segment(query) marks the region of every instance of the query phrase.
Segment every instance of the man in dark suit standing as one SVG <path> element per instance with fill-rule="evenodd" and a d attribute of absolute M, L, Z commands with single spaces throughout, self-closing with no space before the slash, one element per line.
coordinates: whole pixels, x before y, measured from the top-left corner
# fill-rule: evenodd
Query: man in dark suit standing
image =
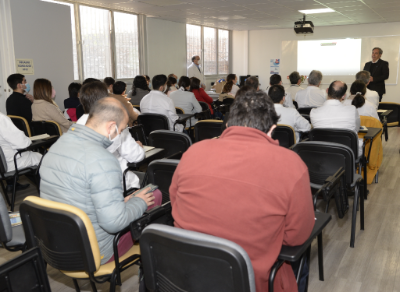
<path fill-rule="evenodd" d="M 386 92 L 385 87 L 385 82 L 383 82 L 389 78 L 389 66 L 388 62 L 380 59 L 383 52 L 381 48 L 376 47 L 372 51 L 372 61 L 366 63 L 363 70 L 371 72 L 370 83 L 367 87 L 371 90 L 377 91 L 379 95 L 379 101 L 381 102 L 383 94 L 387 93 Z"/>

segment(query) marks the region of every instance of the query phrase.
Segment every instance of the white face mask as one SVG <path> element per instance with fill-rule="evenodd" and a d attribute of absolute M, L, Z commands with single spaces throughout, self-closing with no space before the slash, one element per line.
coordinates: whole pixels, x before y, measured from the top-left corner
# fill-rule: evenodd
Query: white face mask
<path fill-rule="evenodd" d="M 112 140 L 111 137 L 110 133 L 109 135 L 109 139 L 112 143 L 113 142 L 107 149 L 112 153 L 113 153 L 118 150 L 118 149 L 121 145 L 121 134 L 118 134 L 118 128 L 116 124 L 116 131 L 117 135 Z"/>

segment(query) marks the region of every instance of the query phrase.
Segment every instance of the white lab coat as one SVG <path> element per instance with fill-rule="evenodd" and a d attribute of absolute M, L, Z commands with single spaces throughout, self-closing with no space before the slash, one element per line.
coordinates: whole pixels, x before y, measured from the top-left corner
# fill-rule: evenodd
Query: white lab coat
<path fill-rule="evenodd" d="M 200 68 L 200 72 L 196 64 L 192 63 L 187 69 L 187 76 L 190 78 L 194 77 L 198 78 L 201 82 L 203 84 L 205 84 L 204 79 L 204 71 L 203 73 L 202 68 Z"/>
<path fill-rule="evenodd" d="M 377 119 L 380 120 L 378 114 L 377 115 L 377 110 L 374 104 L 367 100 L 365 100 L 365 104 L 362 106 L 363 107 L 357 108 L 357 110 L 360 116 L 369 116 Z M 356 95 L 351 95 L 349 98 L 344 101 L 343 102 L 344 105 L 352 105 L 352 102 L 355 96 Z"/>
<path fill-rule="evenodd" d="M 153 90 L 143 98 L 140 103 L 141 113 L 150 113 L 159 114 L 163 115 L 167 117 L 169 121 L 169 127 L 171 131 L 174 131 L 174 127 L 175 121 L 179 119 L 179 117 L 176 113 L 175 106 L 171 98 L 162 92 L 157 90 Z M 175 127 L 175 131 L 182 132 L 185 127 L 181 124 L 177 124 Z"/>
<path fill-rule="evenodd" d="M 200 113 L 202 110 L 202 108 L 195 96 L 192 92 L 180 90 L 175 91 L 170 94 L 170 98 L 171 98 L 176 108 L 177 107 L 182 108 L 185 114 L 191 114 Z M 193 127 L 197 121 L 197 119 L 193 117 L 192 117 L 190 122 L 189 119 L 186 123 L 186 127 L 190 127 L 190 125 Z"/>
<path fill-rule="evenodd" d="M 345 105 L 338 100 L 334 99 L 330 99 L 326 101 L 321 107 L 312 109 L 310 113 L 311 123 L 314 128 L 330 128 L 347 129 L 355 132 L 358 136 L 358 132 L 360 128 L 360 117 L 358 112 L 356 108 L 352 105 Z M 362 155 L 363 139 L 359 139 L 358 148 L 358 156 Z"/>
<path fill-rule="evenodd" d="M 298 108 L 309 107 L 319 107 L 323 105 L 326 100 L 326 92 L 318 87 L 314 86 L 308 86 L 307 88 L 302 90 L 298 91 L 295 97 L 295 100 L 298 104 Z"/>
<path fill-rule="evenodd" d="M 366 92 L 365 96 L 364 94 L 365 99 L 369 101 L 378 109 L 379 103 L 379 94 L 375 91 L 369 90 L 367 87 Z"/>
<path fill-rule="evenodd" d="M 285 107 L 281 104 L 274 104 L 275 110 L 276 112 L 280 117 L 278 124 L 282 124 L 290 126 L 295 130 L 296 138 L 296 143 L 298 143 L 300 139 L 300 135 L 299 132 L 307 132 L 311 130 L 311 126 L 309 122 L 299 114 L 299 112 L 294 108 L 287 108 Z"/>
<path fill-rule="evenodd" d="M 285 100 L 283 104 L 284 107 L 291 108 L 295 108 L 291 95 L 291 94 L 285 92 Z M 268 86 L 265 91 L 266 94 L 268 95 L 269 90 L 271 86 Z"/>
<path fill-rule="evenodd" d="M 116 150 L 112 149 L 112 145 L 106 149 L 111 153 L 118 159 L 122 172 L 124 172 L 127 168 L 127 163 L 131 163 L 138 162 L 144 159 L 145 155 L 144 149 L 138 145 L 131 135 L 128 128 L 125 128 L 121 133 L 121 145 Z M 127 189 L 136 188 L 140 188 L 140 183 L 139 179 L 133 172 L 129 171 L 126 175 L 126 185 Z M 76 124 L 85 125 L 87 121 L 89 116 L 88 114 L 83 114 Z"/>
<path fill-rule="evenodd" d="M 10 118 L 0 112 L 0 146 L 4 154 L 7 165 L 7 172 L 15 170 L 14 160 L 14 156 L 18 149 L 23 149 L 27 147 L 32 143 L 30 139 L 21 131 L 14 125 Z M 25 152 L 21 155 L 17 155 L 17 167 L 20 169 L 31 166 L 39 165 L 42 155 L 39 153 L 29 151 Z"/>
<path fill-rule="evenodd" d="M 305 89 L 299 86 L 300 85 L 294 84 L 296 85 L 291 85 L 285 88 L 285 92 L 291 96 L 293 98 L 295 98 L 298 91 Z"/>

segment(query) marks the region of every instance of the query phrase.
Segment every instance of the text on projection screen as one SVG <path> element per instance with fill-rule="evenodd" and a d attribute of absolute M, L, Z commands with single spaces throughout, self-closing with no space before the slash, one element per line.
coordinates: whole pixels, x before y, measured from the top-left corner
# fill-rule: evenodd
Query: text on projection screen
<path fill-rule="evenodd" d="M 328 40 L 306 41 L 298 41 L 297 69 L 300 74 L 308 76 L 312 70 L 317 70 L 321 71 L 323 75 L 334 75 L 338 76 L 345 75 L 354 75 L 360 70 L 361 50 L 361 39 L 340 39 L 336 40 Z"/>

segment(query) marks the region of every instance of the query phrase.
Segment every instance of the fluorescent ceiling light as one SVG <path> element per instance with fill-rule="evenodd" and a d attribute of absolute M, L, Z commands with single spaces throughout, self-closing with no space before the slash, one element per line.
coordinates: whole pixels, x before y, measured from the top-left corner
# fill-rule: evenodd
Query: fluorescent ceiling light
<path fill-rule="evenodd" d="M 315 9 L 303 10 L 299 10 L 300 13 L 307 14 L 325 13 L 327 13 L 335 12 L 335 10 L 329 8 L 325 8 L 323 9 Z"/>

